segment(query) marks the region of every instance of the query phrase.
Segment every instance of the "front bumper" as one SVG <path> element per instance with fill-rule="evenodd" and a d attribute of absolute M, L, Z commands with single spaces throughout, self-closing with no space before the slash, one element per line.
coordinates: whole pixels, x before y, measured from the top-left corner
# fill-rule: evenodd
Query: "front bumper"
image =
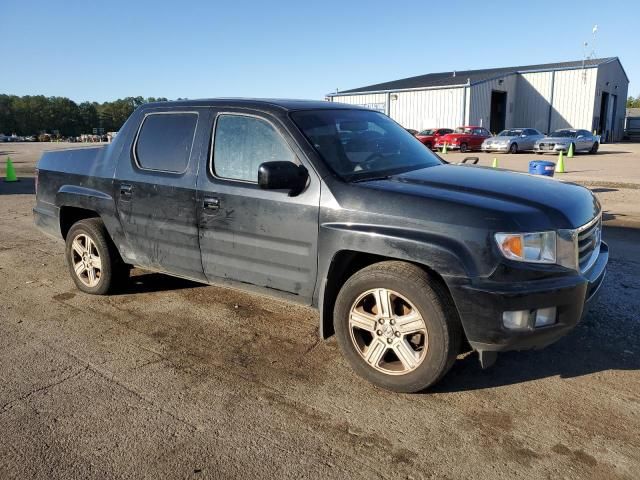
<path fill-rule="evenodd" d="M 510 146 L 511 145 L 485 145 L 483 144 L 481 148 L 482 151 L 486 152 L 503 151 L 505 152 L 509 150 Z"/>
<path fill-rule="evenodd" d="M 456 150 L 460 148 L 461 147 L 457 144 L 446 144 L 447 150 Z M 435 149 L 440 150 L 446 145 L 444 143 L 440 144 L 440 143 L 434 146 Z"/>
<path fill-rule="evenodd" d="M 534 148 L 534 152 L 539 153 L 557 153 L 561 151 L 564 153 L 568 153 L 569 146 L 567 145 L 559 144 L 555 144 L 553 148 L 550 148 L 545 145 L 542 149 L 539 145 L 535 145 Z"/>
<path fill-rule="evenodd" d="M 509 283 L 486 281 L 470 282 L 466 284 L 449 285 L 463 325 L 468 341 L 476 351 L 493 351 L 522 350 L 542 348 L 556 341 L 570 331 L 578 324 L 597 295 L 605 277 L 609 252 L 607 244 L 602 242 L 597 260 L 587 272 L 560 277 L 555 277 L 542 280 Z M 546 308 L 557 307 L 557 322 L 553 325 L 522 331 L 507 330 L 502 323 L 502 312 L 509 311 Z"/>

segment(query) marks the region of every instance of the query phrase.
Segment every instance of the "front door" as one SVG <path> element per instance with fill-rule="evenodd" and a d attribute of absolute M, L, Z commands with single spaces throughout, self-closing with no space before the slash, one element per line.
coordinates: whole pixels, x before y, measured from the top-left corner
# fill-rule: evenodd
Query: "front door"
<path fill-rule="evenodd" d="M 200 243 L 204 272 L 210 281 L 226 279 L 279 290 L 311 299 L 315 285 L 317 268 L 317 249 L 320 181 L 310 166 L 306 165 L 310 175 L 309 186 L 300 194 L 291 198 L 286 191 L 264 190 L 257 185 L 258 166 L 266 161 L 290 161 L 300 165 L 303 155 L 278 120 L 260 112 L 250 112 L 232 109 L 224 112 L 216 112 L 210 156 L 202 163 L 198 180 L 198 196 Z"/>
<path fill-rule="evenodd" d="M 189 108 L 185 110 L 163 108 L 147 112 L 143 117 L 131 149 L 121 153 L 116 171 L 115 192 L 118 213 L 128 246 L 124 251 L 125 261 L 141 266 L 199 280 L 205 280 L 200 256 L 196 212 L 196 188 L 197 172 L 200 156 L 207 152 L 210 115 L 210 109 Z"/>

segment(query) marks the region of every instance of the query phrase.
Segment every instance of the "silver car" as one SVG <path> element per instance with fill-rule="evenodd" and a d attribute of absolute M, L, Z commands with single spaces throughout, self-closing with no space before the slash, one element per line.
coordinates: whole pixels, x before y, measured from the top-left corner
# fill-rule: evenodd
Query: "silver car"
<path fill-rule="evenodd" d="M 589 131 L 580 129 L 560 129 L 553 132 L 546 137 L 536 142 L 534 150 L 538 155 L 547 152 L 556 153 L 561 151 L 565 153 L 569 151 L 570 144 L 574 145 L 574 152 L 586 152 L 594 154 L 598 151 L 600 140 L 600 136 L 591 134 Z"/>
<path fill-rule="evenodd" d="M 493 151 L 515 153 L 520 151 L 533 150 L 535 143 L 545 136 L 537 130 L 530 128 L 513 128 L 504 130 L 497 135 L 489 138 L 484 141 L 481 147 L 482 151 L 489 152 Z"/>

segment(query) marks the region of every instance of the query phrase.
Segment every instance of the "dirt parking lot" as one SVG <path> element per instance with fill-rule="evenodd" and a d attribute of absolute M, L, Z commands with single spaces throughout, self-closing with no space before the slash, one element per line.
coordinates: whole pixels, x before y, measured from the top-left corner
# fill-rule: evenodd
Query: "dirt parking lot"
<path fill-rule="evenodd" d="M 317 335 L 318 315 L 313 310 L 225 288 L 211 287 L 137 270 L 125 293 L 107 297 L 86 296 L 75 289 L 64 264 L 62 244 L 39 233 L 32 224 L 33 180 L 28 178 L 13 184 L 0 183 L 0 478 L 414 478 L 533 478 L 636 479 L 640 470 L 640 265 L 640 148 L 634 144 L 603 146 L 618 152 L 570 160 L 568 178 L 588 184 L 600 198 L 607 213 L 604 237 L 611 247 L 610 267 L 599 300 L 574 332 L 543 351 L 503 353 L 494 368 L 482 372 L 474 355 L 461 356 L 443 382 L 426 394 L 397 395 L 374 387 L 355 376 L 341 356 L 334 340 L 319 342 Z M 0 144 L 0 162 L 9 150 L 23 176 L 29 176 L 40 153 L 33 144 Z M 525 171 L 527 162 L 536 155 L 499 156 L 500 166 Z M 481 164 L 489 164 L 493 155 L 481 155 Z M 448 161 L 464 157 L 460 154 L 448 154 Z"/>

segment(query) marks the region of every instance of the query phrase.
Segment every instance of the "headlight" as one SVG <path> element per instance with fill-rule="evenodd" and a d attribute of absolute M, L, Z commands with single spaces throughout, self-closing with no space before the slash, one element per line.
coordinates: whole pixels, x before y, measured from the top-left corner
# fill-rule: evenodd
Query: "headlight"
<path fill-rule="evenodd" d="M 495 238 L 497 245 L 504 256 L 509 259 L 525 262 L 542 263 L 547 263 L 551 264 L 556 263 L 556 232 L 537 232 L 535 233 L 496 233 Z"/>

